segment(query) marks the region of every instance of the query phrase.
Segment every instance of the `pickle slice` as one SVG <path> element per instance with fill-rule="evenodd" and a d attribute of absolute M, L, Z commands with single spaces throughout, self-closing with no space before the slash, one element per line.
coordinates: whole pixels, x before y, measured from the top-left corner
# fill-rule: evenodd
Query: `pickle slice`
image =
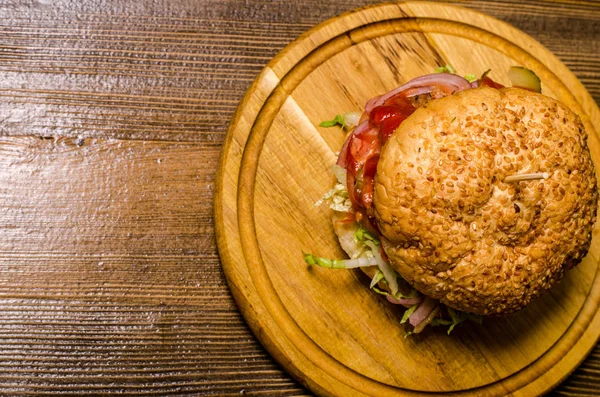
<path fill-rule="evenodd" d="M 507 74 L 507 75 L 511 82 L 513 87 L 517 87 L 529 90 L 534 92 L 541 93 L 541 82 L 538 76 L 534 72 L 527 68 L 518 66 L 511 66 Z"/>

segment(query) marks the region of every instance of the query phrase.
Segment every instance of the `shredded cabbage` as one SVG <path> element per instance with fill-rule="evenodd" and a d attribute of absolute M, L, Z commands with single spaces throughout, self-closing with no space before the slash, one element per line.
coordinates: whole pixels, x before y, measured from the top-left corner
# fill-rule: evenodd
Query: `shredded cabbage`
<path fill-rule="evenodd" d="M 361 117 L 361 113 L 357 112 L 349 112 L 343 114 L 344 126 L 350 128 L 352 128 L 358 126 Z"/>
<path fill-rule="evenodd" d="M 339 125 L 343 128 L 352 128 L 357 126 L 361 116 L 361 114 L 357 112 L 346 112 L 348 113 L 338 114 L 331 120 L 322 121 L 319 126 L 327 128 Z"/>
<path fill-rule="evenodd" d="M 439 66 L 434 68 L 434 72 L 437 73 L 447 73 L 454 74 L 456 73 L 454 68 L 451 65 L 447 64 L 444 66 Z"/>
<path fill-rule="evenodd" d="M 439 66 L 434 68 L 434 72 L 437 73 L 445 73 L 456 74 L 455 70 L 451 65 L 447 64 L 444 66 Z M 471 83 L 477 80 L 477 78 L 475 74 L 470 73 L 463 76 L 469 83 Z"/>
<path fill-rule="evenodd" d="M 379 248 L 373 241 L 365 240 L 363 243 L 370 247 L 377 262 L 376 262 L 379 269 L 384 275 L 390 289 L 390 292 L 395 296 L 398 292 L 397 274 L 388 263 L 383 260 L 379 252 Z"/>
<path fill-rule="evenodd" d="M 339 183 L 345 186 L 346 186 L 347 182 L 347 175 L 346 170 L 342 167 L 336 164 L 332 167 L 332 171 L 336 178 L 338 182 Z"/>
<path fill-rule="evenodd" d="M 370 284 L 370 289 L 375 289 L 376 285 L 382 280 L 384 279 L 384 274 L 379 270 L 377 270 L 377 271 L 373 277 Z M 384 292 L 385 295 L 387 295 L 387 292 Z"/>
<path fill-rule="evenodd" d="M 314 205 L 317 206 L 321 205 L 325 201 L 329 202 L 329 206 L 332 210 L 340 212 L 349 212 L 352 205 L 347 191 L 345 186 L 339 183 L 337 183 L 334 187 L 319 199 Z"/>
<path fill-rule="evenodd" d="M 377 264 L 375 258 L 371 258 L 363 257 L 358 258 L 341 260 L 318 257 L 308 253 L 304 253 L 304 259 L 307 264 L 312 265 L 316 265 L 327 268 L 336 269 L 347 269 L 370 266 L 373 266 Z"/>
<path fill-rule="evenodd" d="M 446 307 L 448 313 L 451 319 L 437 318 L 433 319 L 430 325 L 435 326 L 449 326 L 447 331 L 448 336 L 457 325 L 467 320 L 475 322 L 481 325 L 482 321 L 482 317 L 480 315 L 469 313 Z"/>
<path fill-rule="evenodd" d="M 380 241 L 374 236 L 369 232 L 361 226 L 359 226 L 355 232 L 354 234 L 354 238 L 356 242 L 360 242 L 371 241 L 376 245 L 378 246 L 380 245 Z"/>
<path fill-rule="evenodd" d="M 474 74 L 468 74 L 463 77 L 470 83 L 471 83 L 477 80 L 477 76 Z"/>
<path fill-rule="evenodd" d="M 349 212 L 352 206 L 346 186 L 346 171 L 341 167 L 336 165 L 332 168 L 338 182 L 334 186 L 334 187 L 322 196 L 314 205 L 319 206 L 324 202 L 328 202 L 331 209 L 340 212 Z"/>
<path fill-rule="evenodd" d="M 385 296 L 387 296 L 390 294 L 387 291 L 383 290 L 380 289 L 376 287 L 372 287 L 371 289 L 378 294 Z"/>

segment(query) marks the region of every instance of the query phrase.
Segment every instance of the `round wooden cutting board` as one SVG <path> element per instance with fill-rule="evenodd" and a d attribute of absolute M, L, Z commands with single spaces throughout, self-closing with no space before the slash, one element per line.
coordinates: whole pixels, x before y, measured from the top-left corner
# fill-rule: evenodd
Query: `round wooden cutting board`
<path fill-rule="evenodd" d="M 600 113 L 595 103 L 576 77 L 552 54 L 523 32 L 488 16 L 458 7 L 427 2 L 410 2 L 365 8 L 325 22 L 300 37 L 269 63 L 250 88 L 233 119 L 221 159 L 215 210 L 218 244 L 223 266 L 235 299 L 257 338 L 284 368 L 315 393 L 323 395 L 406 395 L 455 393 L 459 395 L 538 395 L 547 391 L 567 376 L 585 357 L 600 335 L 598 260 L 600 252 L 597 226 L 589 255 L 558 286 L 518 314 L 504 318 L 486 318 L 481 325 L 470 323 L 456 328 L 450 336 L 441 328 L 406 337 L 395 309 L 367 288 L 364 278 L 356 271 L 310 268 L 303 262 L 303 251 L 326 257 L 344 257 L 331 227 L 328 207 L 313 205 L 332 185 L 331 168 L 346 136 L 340 128 L 319 128 L 319 123 L 340 113 L 362 110 L 367 100 L 418 76 L 432 72 L 436 66 L 451 64 L 459 74 L 481 74 L 489 68 L 493 79 L 509 86 L 505 73 L 511 65 L 522 65 L 534 70 L 543 82 L 543 93 L 559 99 L 581 116 L 589 133 L 589 143 L 596 165 L 600 159 Z"/>

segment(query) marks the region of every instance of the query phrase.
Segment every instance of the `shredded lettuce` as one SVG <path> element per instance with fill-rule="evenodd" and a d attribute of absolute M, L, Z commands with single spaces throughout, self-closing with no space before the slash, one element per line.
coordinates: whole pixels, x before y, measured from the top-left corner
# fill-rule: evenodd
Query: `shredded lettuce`
<path fill-rule="evenodd" d="M 471 83 L 477 80 L 477 78 L 475 74 L 468 74 L 463 77 L 470 83 Z"/>
<path fill-rule="evenodd" d="M 372 287 L 371 289 L 378 294 L 385 296 L 389 295 L 388 291 L 382 290 L 376 287 Z"/>
<path fill-rule="evenodd" d="M 331 120 L 322 121 L 319 125 L 326 128 L 331 127 L 338 125 L 342 125 L 343 127 L 344 123 L 343 116 L 340 114 L 338 114 Z"/>
<path fill-rule="evenodd" d="M 390 293 L 386 291 L 377 288 L 377 284 L 382 283 L 388 285 L 389 288 L 392 289 L 389 285 L 388 281 L 383 271 L 379 268 L 371 280 L 371 284 L 369 286 L 372 290 L 381 295 L 390 295 L 394 298 L 399 299 L 405 299 L 416 298 L 420 296 L 419 291 L 413 288 L 410 288 L 410 292 L 404 293 L 399 289 L 394 293 Z M 397 282 L 398 278 L 402 278 L 397 272 L 390 267 L 391 272 L 389 277 Z M 366 251 L 374 256 L 373 251 L 373 246 L 369 247 L 367 244 L 367 247 L 371 251 Z M 376 244 L 380 241 L 376 239 L 370 244 Z M 376 250 L 379 252 L 379 249 Z"/>
<path fill-rule="evenodd" d="M 379 289 L 377 286 L 379 282 L 382 282 L 387 284 L 384 274 L 379 270 L 377 270 L 377 271 L 373 277 L 370 284 L 370 289 L 371 289 L 378 294 L 386 296 L 390 294 L 387 291 Z"/>
<path fill-rule="evenodd" d="M 327 128 L 332 127 L 339 125 L 343 128 L 352 128 L 358 125 L 359 119 L 360 121 L 361 114 L 356 112 L 349 112 L 342 114 L 338 114 L 331 120 L 322 121 L 319 126 Z"/>
<path fill-rule="evenodd" d="M 451 65 L 447 64 L 444 66 L 438 66 L 434 68 L 434 72 L 437 73 L 447 73 L 456 74 L 456 71 Z M 477 76 L 471 73 L 464 76 L 463 77 L 470 83 L 471 83 L 477 80 Z"/>
<path fill-rule="evenodd" d="M 404 313 L 402 318 L 400 321 L 401 324 L 403 324 L 407 322 L 412 314 L 413 314 L 419 305 L 417 304 L 415 304 L 407 309 Z"/>
<path fill-rule="evenodd" d="M 342 115 L 344 120 L 344 127 L 351 128 L 356 127 L 359 123 L 361 117 L 361 113 L 357 112 L 347 112 L 349 113 L 345 113 Z"/>
<path fill-rule="evenodd" d="M 394 298 L 399 299 L 407 299 L 416 298 L 420 296 L 420 294 L 416 289 L 412 288 L 411 288 L 409 293 L 407 294 L 406 294 L 399 290 L 398 291 L 397 293 L 393 295 Z"/>
<path fill-rule="evenodd" d="M 456 72 L 454 68 L 451 65 L 447 64 L 444 66 L 439 66 L 434 68 L 435 73 L 448 73 L 455 74 Z"/>
<path fill-rule="evenodd" d="M 342 212 L 349 212 L 352 205 L 347 191 L 346 186 L 339 183 L 337 183 L 334 187 L 319 199 L 314 205 L 317 206 L 321 205 L 324 202 L 328 202 L 331 209 L 335 211 Z"/>
<path fill-rule="evenodd" d="M 379 270 L 377 270 L 371 281 L 370 286 L 371 289 L 375 289 L 376 285 L 382 280 L 384 279 L 384 274 Z M 387 295 L 387 291 L 383 294 Z"/>
<path fill-rule="evenodd" d="M 379 252 L 379 248 L 373 241 L 365 240 L 363 243 L 370 247 L 372 252 L 376 259 L 378 268 L 384 275 L 391 292 L 393 296 L 398 293 L 398 289 L 397 274 L 389 264 L 383 260 Z"/>
<path fill-rule="evenodd" d="M 304 253 L 304 260 L 307 264 L 312 265 L 316 265 L 327 268 L 334 269 L 349 269 L 353 268 L 369 266 L 373 266 L 377 264 L 375 258 L 368 258 L 364 257 L 358 258 L 341 260 L 325 258 L 321 257 L 317 257 L 309 253 Z"/>
<path fill-rule="evenodd" d="M 448 313 L 451 319 L 435 318 L 429 325 L 436 326 L 449 326 L 447 330 L 448 335 L 452 332 L 456 325 L 468 320 L 481 324 L 482 318 L 480 315 L 469 313 L 446 307 Z"/>
<path fill-rule="evenodd" d="M 342 167 L 336 164 L 332 167 L 332 171 L 336 178 L 338 182 L 339 183 L 345 186 L 346 186 L 347 177 L 346 170 Z"/>
<path fill-rule="evenodd" d="M 346 171 L 341 167 L 334 165 L 332 171 L 336 177 L 337 181 L 333 188 L 323 195 L 314 205 L 319 206 L 324 202 L 328 202 L 331 209 L 340 212 L 349 212 L 352 206 L 346 186 Z"/>
<path fill-rule="evenodd" d="M 451 320 L 437 317 L 439 318 L 434 318 L 429 325 L 434 326 L 451 326 L 448 330 L 448 334 L 449 334 L 457 323 L 455 323 Z"/>
<path fill-rule="evenodd" d="M 380 241 L 374 236 L 369 232 L 361 226 L 360 225 L 356 231 L 355 230 L 354 237 L 355 241 L 358 242 L 372 241 L 375 245 L 379 246 L 380 245 Z"/>
<path fill-rule="evenodd" d="M 448 334 L 450 334 L 457 324 L 461 323 L 468 319 L 468 314 L 465 312 L 459 311 L 448 307 L 447 310 L 451 318 L 452 322 L 449 327 L 447 331 Z"/>

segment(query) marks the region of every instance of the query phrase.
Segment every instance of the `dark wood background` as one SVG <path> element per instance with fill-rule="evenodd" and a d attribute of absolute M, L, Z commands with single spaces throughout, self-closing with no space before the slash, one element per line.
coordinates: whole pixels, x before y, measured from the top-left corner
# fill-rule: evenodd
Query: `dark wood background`
<path fill-rule="evenodd" d="M 201 0 L 142 1 L 6 0 L 0 2 L 0 395 L 87 394 L 152 395 L 296 395 L 311 394 L 280 369 L 251 334 L 229 292 L 216 249 L 212 205 L 217 162 L 229 122 L 246 89 L 268 61 L 298 35 L 325 19 L 374 2 L 365 1 Z M 458 3 L 504 20 L 533 36 L 566 63 L 600 104 L 600 2 L 591 1 L 467 1 Z M 554 392 L 561 396 L 598 395 L 600 388 L 600 347 L 595 348 L 584 364 Z"/>

